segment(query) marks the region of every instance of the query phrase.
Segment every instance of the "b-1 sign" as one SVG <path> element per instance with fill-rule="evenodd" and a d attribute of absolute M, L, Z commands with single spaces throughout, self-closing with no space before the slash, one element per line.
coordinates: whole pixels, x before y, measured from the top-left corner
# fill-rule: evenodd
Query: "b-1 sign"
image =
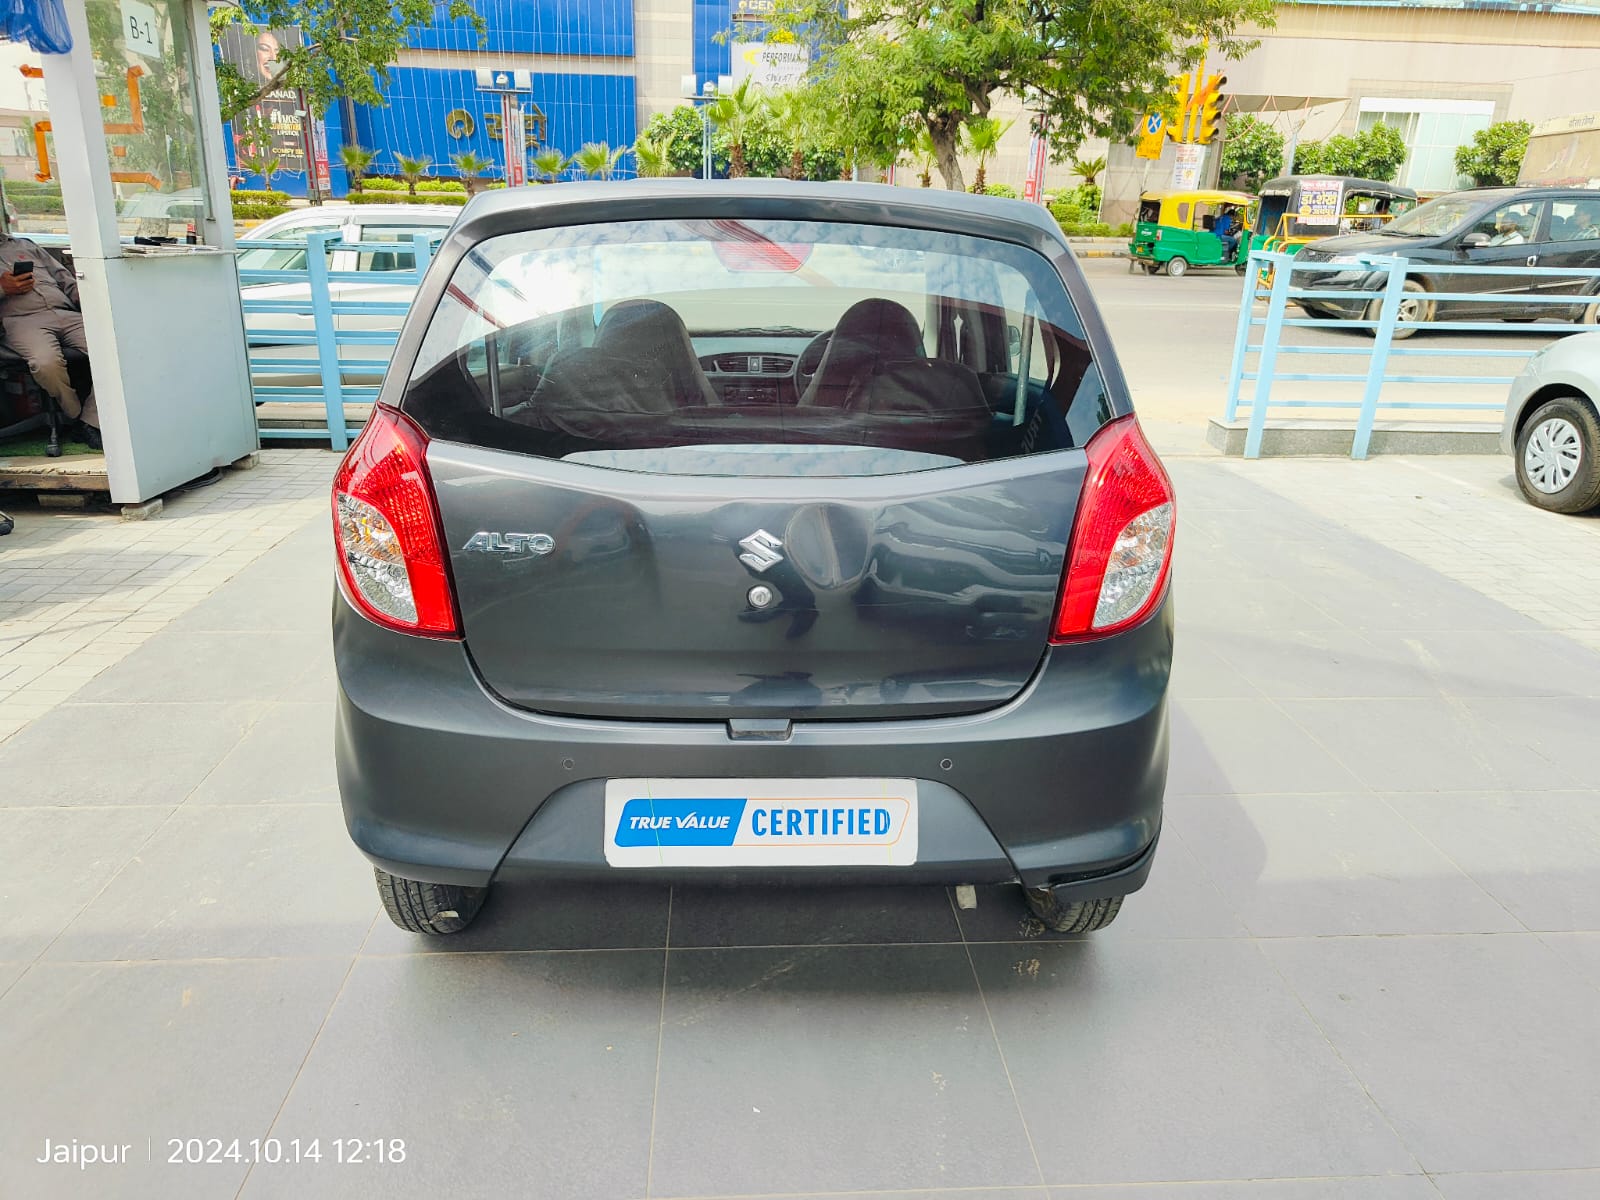
<path fill-rule="evenodd" d="M 150 6 L 137 0 L 121 0 L 120 8 L 124 42 L 127 49 L 147 58 L 160 58 L 161 52 L 158 17 L 156 11 Z"/>

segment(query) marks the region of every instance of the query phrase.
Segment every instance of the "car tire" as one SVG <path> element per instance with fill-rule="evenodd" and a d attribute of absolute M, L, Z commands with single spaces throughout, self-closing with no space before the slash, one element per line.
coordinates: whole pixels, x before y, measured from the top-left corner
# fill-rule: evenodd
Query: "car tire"
<path fill-rule="evenodd" d="M 484 903 L 488 889 L 417 881 L 390 874 L 374 867 L 376 883 L 385 911 L 395 925 L 409 932 L 438 936 L 458 933 L 472 923 Z"/>
<path fill-rule="evenodd" d="M 1063 901 L 1059 891 L 1051 888 L 1024 888 L 1025 899 L 1034 916 L 1050 930 L 1060 933 L 1086 933 L 1103 929 L 1115 919 L 1125 898 L 1121 896 L 1080 901 Z"/>
<path fill-rule="evenodd" d="M 1245 275 L 1248 269 L 1246 264 L 1236 264 L 1234 267 L 1234 271 L 1236 275 L 1241 277 Z"/>
<path fill-rule="evenodd" d="M 1581 310 L 1576 320 L 1577 323 L 1585 325 L 1600 325 L 1600 301 L 1593 301 Z"/>
<path fill-rule="evenodd" d="M 1436 307 L 1433 301 L 1414 301 L 1417 316 L 1411 321 L 1398 321 L 1392 334 L 1394 340 L 1403 340 L 1414 335 L 1420 326 L 1433 320 Z M 1375 322 L 1380 319 L 1382 300 L 1372 300 L 1364 311 L 1363 319 Z M 1402 291 L 1413 296 L 1427 294 L 1428 289 L 1416 280 L 1406 279 Z M 1367 336 L 1376 337 L 1376 328 L 1362 330 Z M 1408 302 L 1404 296 L 1401 301 L 1402 311 Z"/>
<path fill-rule="evenodd" d="M 1166 269 L 1168 275 L 1172 277 L 1181 277 L 1186 274 L 1189 264 L 1183 256 L 1177 255 L 1168 261 Z"/>
<path fill-rule="evenodd" d="M 1578 514 L 1600 506 L 1600 420 L 1593 406 L 1580 395 L 1568 395 L 1555 398 L 1540 406 L 1526 420 L 1517 434 L 1515 463 L 1517 482 L 1525 498 L 1535 506 L 1557 513 Z"/>

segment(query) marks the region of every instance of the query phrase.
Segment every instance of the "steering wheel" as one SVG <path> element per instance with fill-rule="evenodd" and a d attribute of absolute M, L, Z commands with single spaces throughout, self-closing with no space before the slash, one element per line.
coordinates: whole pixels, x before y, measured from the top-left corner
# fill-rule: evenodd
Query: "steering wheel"
<path fill-rule="evenodd" d="M 831 329 L 819 334 L 808 343 L 796 360 L 795 371 L 798 392 L 802 394 L 809 388 L 819 368 L 833 333 Z"/>

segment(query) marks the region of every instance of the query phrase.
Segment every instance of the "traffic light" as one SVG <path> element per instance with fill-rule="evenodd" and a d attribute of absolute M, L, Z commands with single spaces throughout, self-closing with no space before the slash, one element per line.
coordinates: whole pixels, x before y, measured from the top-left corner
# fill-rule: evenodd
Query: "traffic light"
<path fill-rule="evenodd" d="M 1173 77 L 1173 90 L 1175 101 L 1175 117 L 1165 123 L 1167 135 L 1177 142 L 1182 143 L 1189 140 L 1188 131 L 1189 127 L 1192 78 L 1189 73 Z"/>
<path fill-rule="evenodd" d="M 1227 81 L 1225 76 L 1218 74 L 1210 77 L 1198 91 L 1193 102 L 1193 124 L 1191 136 L 1192 141 L 1202 144 L 1209 143 L 1217 133 L 1222 113 L 1223 96 L 1220 89 Z"/>

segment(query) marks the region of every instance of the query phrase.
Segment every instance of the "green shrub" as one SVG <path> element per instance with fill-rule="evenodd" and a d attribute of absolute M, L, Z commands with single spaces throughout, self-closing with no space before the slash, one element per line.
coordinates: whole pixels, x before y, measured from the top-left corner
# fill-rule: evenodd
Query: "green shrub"
<path fill-rule="evenodd" d="M 1082 209 L 1071 197 L 1070 193 L 1057 198 L 1050 200 L 1047 206 L 1048 210 L 1057 222 L 1064 228 L 1069 225 L 1077 225 L 1083 223 L 1085 217 Z"/>
<path fill-rule="evenodd" d="M 450 206 L 464 206 L 468 198 L 464 190 L 459 192 L 420 192 L 415 196 L 385 191 L 373 193 L 350 193 L 346 198 L 350 204 L 381 204 L 404 203 L 445 205 Z"/>
<path fill-rule="evenodd" d="M 290 206 L 285 204 L 240 202 L 235 200 L 232 207 L 233 219 L 237 221 L 250 220 L 263 220 L 280 215 L 290 210 Z"/>
<path fill-rule="evenodd" d="M 402 192 L 407 190 L 407 185 L 403 180 L 369 175 L 362 180 L 362 191 L 389 192 Z"/>
<path fill-rule="evenodd" d="M 1015 188 L 1005 183 L 986 183 L 984 194 L 994 197 L 1009 198 L 1014 199 L 1019 198 L 1019 194 Z"/>
<path fill-rule="evenodd" d="M 62 197 L 59 192 L 54 193 L 10 194 L 11 189 L 7 187 L 7 199 L 12 207 L 17 213 L 26 215 L 59 214 L 64 212 Z"/>
<path fill-rule="evenodd" d="M 41 181 L 30 179 L 6 179 L 4 185 L 4 189 L 8 196 L 12 196 L 29 193 L 48 192 L 60 195 L 60 183 L 53 181 Z"/>
<path fill-rule="evenodd" d="M 246 189 L 234 189 L 232 194 L 236 199 L 255 204 L 275 203 L 288 204 L 291 198 L 288 193 L 276 190 Z"/>
<path fill-rule="evenodd" d="M 463 181 L 452 179 L 431 179 L 419 182 L 417 189 L 418 193 L 465 193 L 466 189 Z"/>

